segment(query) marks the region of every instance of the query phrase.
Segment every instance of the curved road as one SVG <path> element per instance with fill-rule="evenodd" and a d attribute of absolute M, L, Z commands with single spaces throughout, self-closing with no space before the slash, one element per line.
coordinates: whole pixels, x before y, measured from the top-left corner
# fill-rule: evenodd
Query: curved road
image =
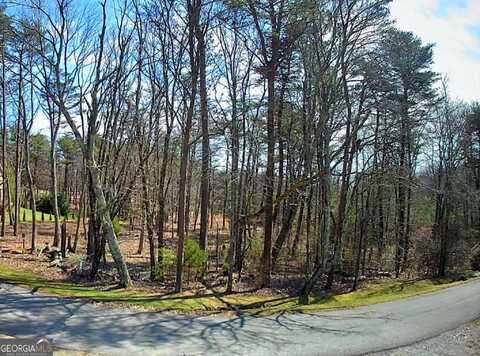
<path fill-rule="evenodd" d="M 0 283 L 0 332 L 20 337 L 46 336 L 53 340 L 57 347 L 78 350 L 84 350 L 111 355 L 217 355 L 355 355 L 391 349 L 411 344 L 435 336 L 469 322 L 480 318 L 480 281 L 474 281 L 460 286 L 425 295 L 392 302 L 347 310 L 341 310 L 307 314 L 281 315 L 266 317 L 232 316 L 189 316 L 150 312 L 139 312 L 118 308 L 108 308 L 95 306 L 86 301 L 80 302 L 34 294 L 25 289 Z"/>

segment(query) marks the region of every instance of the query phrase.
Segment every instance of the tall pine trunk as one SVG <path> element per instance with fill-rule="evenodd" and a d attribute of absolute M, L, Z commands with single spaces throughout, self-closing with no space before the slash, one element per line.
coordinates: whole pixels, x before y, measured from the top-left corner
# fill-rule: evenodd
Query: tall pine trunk
<path fill-rule="evenodd" d="M 205 30 L 199 29 L 197 31 L 197 35 L 199 58 L 199 75 L 200 113 L 202 144 L 202 157 L 200 199 L 200 233 L 199 242 L 200 248 L 207 253 L 208 223 L 209 197 L 210 193 L 209 188 L 209 175 L 210 155 L 209 132 L 207 105 L 206 70 L 206 57 Z"/>

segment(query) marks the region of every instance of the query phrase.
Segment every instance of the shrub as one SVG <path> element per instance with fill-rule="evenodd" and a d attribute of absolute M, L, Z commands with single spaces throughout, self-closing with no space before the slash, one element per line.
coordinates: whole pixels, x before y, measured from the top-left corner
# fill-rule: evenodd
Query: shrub
<path fill-rule="evenodd" d="M 50 200 L 50 198 L 47 194 L 47 196 L 43 196 L 39 199 L 36 202 L 36 209 L 41 212 L 44 213 L 50 214 L 52 212 L 53 214 L 53 211 Z"/>
<path fill-rule="evenodd" d="M 49 194 L 43 196 L 37 200 L 36 205 L 37 210 L 43 213 L 50 214 L 54 214 L 53 203 L 53 194 Z M 69 209 L 69 204 L 68 200 L 63 193 L 58 193 L 57 198 L 58 209 L 61 216 L 68 217 Z"/>
<path fill-rule="evenodd" d="M 155 272 L 155 278 L 160 281 L 163 281 L 165 274 L 166 270 L 168 270 L 175 263 L 176 259 L 176 255 L 174 251 L 168 248 L 164 247 L 160 249 L 160 253 L 162 257 L 162 262 L 158 264 L 157 264 Z"/>
<path fill-rule="evenodd" d="M 196 241 L 192 239 L 186 239 L 184 247 L 184 266 L 191 269 L 198 271 L 200 269 L 204 266 L 206 260 L 206 256 L 205 252 L 201 249 Z"/>
<path fill-rule="evenodd" d="M 114 230 L 116 236 L 117 236 L 121 233 L 122 229 L 122 225 L 120 220 L 117 215 L 112 220 L 113 231 Z"/>
<path fill-rule="evenodd" d="M 244 258 L 245 262 L 249 264 L 253 264 L 255 265 L 258 261 L 259 262 L 263 252 L 263 235 L 260 235 L 255 233 L 248 241 L 247 247 Z M 228 247 L 224 250 L 226 250 L 226 254 L 228 254 Z"/>
<path fill-rule="evenodd" d="M 228 253 L 226 253 L 223 260 L 222 271 L 222 273 L 225 277 L 226 276 L 228 275 L 229 267 L 228 257 Z"/>
<path fill-rule="evenodd" d="M 59 193 L 57 199 L 58 203 L 59 213 L 63 216 L 68 218 L 69 208 L 69 202 L 65 195 L 63 193 Z"/>

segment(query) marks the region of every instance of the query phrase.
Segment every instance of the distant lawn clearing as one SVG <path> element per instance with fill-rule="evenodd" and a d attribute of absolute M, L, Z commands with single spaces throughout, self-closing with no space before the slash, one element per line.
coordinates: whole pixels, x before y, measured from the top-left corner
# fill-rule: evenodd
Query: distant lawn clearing
<path fill-rule="evenodd" d="M 33 218 L 32 220 L 33 214 L 31 209 L 22 208 L 21 206 L 20 211 L 20 218 L 19 222 L 22 223 L 24 222 L 24 213 L 25 215 L 25 222 L 32 222 Z M 54 221 L 54 215 L 44 213 L 44 221 Z M 36 221 L 40 222 L 41 220 L 42 213 L 38 211 L 36 211 Z M 9 214 L 6 214 L 6 224 L 10 224 Z M 63 217 L 60 218 L 63 219 Z"/>
<path fill-rule="evenodd" d="M 350 293 L 330 296 L 322 299 L 310 298 L 310 305 L 298 305 L 296 297 L 282 296 L 260 296 L 253 293 L 240 293 L 228 295 L 220 295 L 212 293 L 200 296 L 187 292 L 179 294 L 154 294 L 133 289 L 129 290 L 102 290 L 97 288 L 65 282 L 50 281 L 29 272 L 19 271 L 6 266 L 0 265 L 0 281 L 30 288 L 35 292 L 62 297 L 86 299 L 97 302 L 104 302 L 127 306 L 137 307 L 160 311 L 170 311 L 182 313 L 217 312 L 241 311 L 251 315 L 267 315 L 277 313 L 311 312 L 329 309 L 349 308 L 397 300 L 407 297 L 419 295 L 458 285 L 466 282 L 450 279 L 435 280 L 391 281 L 374 283 L 363 289 Z M 480 273 L 468 272 L 463 276 L 467 279 L 480 278 Z"/>

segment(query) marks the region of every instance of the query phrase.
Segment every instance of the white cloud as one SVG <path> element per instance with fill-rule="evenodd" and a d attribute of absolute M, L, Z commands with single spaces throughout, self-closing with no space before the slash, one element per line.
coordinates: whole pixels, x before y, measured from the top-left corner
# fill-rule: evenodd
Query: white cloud
<path fill-rule="evenodd" d="M 450 1 L 446 10 L 439 11 L 439 6 L 447 6 L 444 0 L 441 5 L 439 0 L 394 0 L 391 9 L 392 16 L 396 21 L 399 29 L 411 31 L 420 36 L 425 43 L 435 43 L 434 54 L 434 70 L 448 76 L 450 89 L 452 96 L 469 101 L 474 100 L 480 100 L 480 33 L 478 29 L 480 25 L 480 0 L 468 0 L 467 6 L 455 6 L 454 1 Z M 473 32 L 475 27 L 478 33 Z"/>

